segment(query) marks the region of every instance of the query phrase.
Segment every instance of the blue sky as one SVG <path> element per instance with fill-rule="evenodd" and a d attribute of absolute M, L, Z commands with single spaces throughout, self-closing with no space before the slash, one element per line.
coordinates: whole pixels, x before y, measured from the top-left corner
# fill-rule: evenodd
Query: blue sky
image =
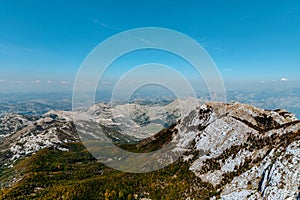
<path fill-rule="evenodd" d="M 78 69 L 85 58 L 94 47 L 102 41 L 113 35 L 126 30 L 141 27 L 163 27 L 179 31 L 193 38 L 203 46 L 215 62 L 219 69 L 225 82 L 228 86 L 243 83 L 248 86 L 250 82 L 260 84 L 269 83 L 275 85 L 289 82 L 294 85 L 299 85 L 300 61 L 300 1 L 295 0 L 283 1 L 247 1 L 243 0 L 231 1 L 180 1 L 176 0 L 146 1 L 63 1 L 53 0 L 49 1 L 17 0 L 13 1 L 3 0 L 0 4 L 0 92 L 13 91 L 46 90 L 59 90 L 70 89 L 75 78 Z M 136 58 L 143 61 L 142 54 Z M 158 60 L 164 58 L 163 54 Z M 115 67 L 115 73 L 119 69 Z"/>

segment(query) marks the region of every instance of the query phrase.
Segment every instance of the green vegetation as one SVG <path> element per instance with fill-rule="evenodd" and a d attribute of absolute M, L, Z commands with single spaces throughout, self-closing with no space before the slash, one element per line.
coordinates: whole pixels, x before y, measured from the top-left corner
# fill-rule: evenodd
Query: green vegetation
<path fill-rule="evenodd" d="M 121 172 L 111 169 L 96 161 L 87 151 L 81 143 L 70 143 L 66 145 L 71 151 L 61 151 L 49 148 L 41 150 L 35 154 L 16 163 L 14 167 L 5 171 L 1 175 L 1 182 L 11 181 L 12 176 L 22 179 L 13 184 L 13 187 L 3 188 L 0 193 L 0 199 L 52 199 L 102 199 L 106 200 L 115 199 L 125 200 L 138 199 L 145 197 L 153 199 L 185 199 L 189 196 L 193 199 L 209 199 L 210 196 L 217 193 L 211 184 L 204 183 L 189 170 L 189 165 L 181 160 L 163 169 L 154 172 L 142 174 L 134 174 Z"/>
<path fill-rule="evenodd" d="M 172 135 L 175 133 L 177 133 L 177 129 L 174 129 L 176 125 L 177 124 L 173 124 L 170 128 L 166 128 L 162 130 L 153 136 L 140 141 L 138 142 L 140 143 L 132 144 L 128 144 L 118 145 L 122 148 L 128 151 L 139 153 L 140 152 L 145 153 L 155 151 L 162 148 L 163 146 L 168 144 L 170 143 L 172 139 Z"/>

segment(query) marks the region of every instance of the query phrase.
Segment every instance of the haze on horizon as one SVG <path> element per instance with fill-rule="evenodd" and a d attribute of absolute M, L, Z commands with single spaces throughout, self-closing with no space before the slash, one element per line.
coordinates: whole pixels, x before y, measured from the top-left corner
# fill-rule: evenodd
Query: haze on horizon
<path fill-rule="evenodd" d="M 295 0 L 287 1 L 178 1 L 158 1 L 154 2 L 136 1 L 92 1 L 86 2 L 36 1 L 32 0 L 26 1 L 1 1 L 0 9 L 0 93 L 11 92 L 30 92 L 71 91 L 79 67 L 91 50 L 102 41 L 120 32 L 139 27 L 162 27 L 172 29 L 184 33 L 201 44 L 216 63 L 227 89 L 294 88 L 299 86 L 300 63 L 299 59 L 300 45 L 300 2 Z M 205 87 L 202 78 L 194 72 L 190 65 L 181 59 L 173 55 L 156 51 L 132 52 L 114 63 L 100 82 L 105 88 L 110 89 L 121 73 L 139 64 L 150 62 L 157 62 L 167 64 L 186 76 L 199 90 Z M 87 79 L 85 84 L 94 84 Z M 144 74 L 153 77 L 156 74 Z M 170 77 L 170 81 L 177 82 Z M 137 74 L 137 79 L 142 77 Z"/>

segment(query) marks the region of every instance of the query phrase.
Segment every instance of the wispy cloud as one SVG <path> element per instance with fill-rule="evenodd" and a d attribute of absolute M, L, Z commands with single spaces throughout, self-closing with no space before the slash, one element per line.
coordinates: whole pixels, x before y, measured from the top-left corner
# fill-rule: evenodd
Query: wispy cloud
<path fill-rule="evenodd" d="M 64 85 L 71 84 L 71 82 L 69 81 L 61 81 L 60 83 Z"/>
<path fill-rule="evenodd" d="M 144 38 L 140 38 L 138 39 L 146 44 L 154 46 L 156 44 L 152 41 L 148 40 Z"/>
<path fill-rule="evenodd" d="M 282 81 L 288 81 L 288 78 L 284 77 L 283 77 L 279 80 Z"/>
<path fill-rule="evenodd" d="M 94 23 L 101 26 L 101 27 L 114 30 L 122 30 L 120 28 L 107 24 L 100 21 L 96 19 L 93 19 L 93 23 Z"/>
<path fill-rule="evenodd" d="M 40 80 L 35 80 L 33 81 L 32 82 L 32 83 L 37 84 L 41 83 L 40 82 Z"/>
<path fill-rule="evenodd" d="M 9 55 L 14 55 L 22 53 L 33 53 L 38 51 L 35 49 L 30 48 L 21 46 L 11 45 L 0 44 L 0 54 Z"/>

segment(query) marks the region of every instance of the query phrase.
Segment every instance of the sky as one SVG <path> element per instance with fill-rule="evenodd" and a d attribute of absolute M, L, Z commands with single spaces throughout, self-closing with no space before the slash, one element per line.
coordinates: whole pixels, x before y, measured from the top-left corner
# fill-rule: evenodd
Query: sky
<path fill-rule="evenodd" d="M 174 0 L 146 1 L 104 1 L 70 1 L 46 0 L 42 1 L 2 0 L 0 4 L 0 92 L 23 91 L 47 91 L 68 90 L 72 88 L 77 73 L 86 56 L 100 43 L 111 36 L 130 29 L 145 27 L 161 27 L 178 31 L 192 38 L 202 45 L 214 61 L 227 87 L 241 86 L 246 87 L 261 87 L 265 85 L 277 87 L 283 84 L 294 86 L 298 86 L 300 82 L 300 1 L 295 0 L 283 1 L 272 0 L 268 1 L 263 0 L 209 1 Z M 140 64 L 144 62 L 161 62 L 173 65 L 180 71 L 181 67 L 185 65 L 183 61 L 176 61 L 173 56 L 153 51 L 149 52 L 139 52 L 115 63 L 105 77 L 103 83 L 108 85 L 118 78 L 120 67 L 126 65 L 130 68 L 134 64 Z M 181 73 L 185 73 L 188 79 L 195 78 L 192 70 L 188 71 L 185 66 Z"/>

